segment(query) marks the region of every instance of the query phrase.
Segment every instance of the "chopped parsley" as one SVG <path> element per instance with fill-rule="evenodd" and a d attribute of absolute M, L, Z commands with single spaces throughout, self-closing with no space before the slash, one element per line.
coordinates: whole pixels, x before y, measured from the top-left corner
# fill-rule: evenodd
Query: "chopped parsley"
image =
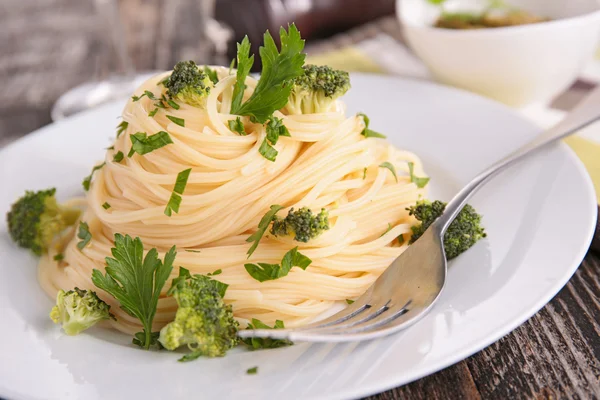
<path fill-rule="evenodd" d="M 222 269 L 218 269 L 211 273 L 208 273 L 207 276 L 213 276 L 218 275 L 222 273 Z"/>
<path fill-rule="evenodd" d="M 174 101 L 175 100 L 169 99 L 165 101 L 167 102 L 167 104 L 171 107 L 176 110 L 179 110 L 180 108 L 179 104 Z"/>
<path fill-rule="evenodd" d="M 122 151 L 118 151 L 113 157 L 113 162 L 121 163 L 120 162 L 122 161 L 124 157 L 124 153 Z"/>
<path fill-rule="evenodd" d="M 362 179 L 365 180 L 367 175 L 367 168 L 366 166 L 363 170 L 363 175 Z"/>
<path fill-rule="evenodd" d="M 274 162 L 278 153 L 276 149 L 269 144 L 267 139 L 265 137 L 265 140 L 264 140 L 259 148 L 259 153 L 265 158 L 270 161 Z"/>
<path fill-rule="evenodd" d="M 216 70 L 214 70 L 207 66 L 204 67 L 204 72 L 215 85 L 219 82 L 218 76 Z"/>
<path fill-rule="evenodd" d="M 389 232 L 392 228 L 392 227 L 391 223 L 388 223 L 388 225 L 387 229 L 379 236 L 382 237 Z"/>
<path fill-rule="evenodd" d="M 247 252 L 248 257 L 250 257 L 257 247 L 260 241 L 270 224 L 273 220 L 275 218 L 275 214 L 284 207 L 279 205 L 271 205 L 270 209 L 261 219 L 258 225 L 258 230 L 245 240 L 248 242 L 254 242 Z"/>
<path fill-rule="evenodd" d="M 312 260 L 299 252 L 297 246 L 285 254 L 280 264 L 272 264 L 264 263 L 252 264 L 248 263 L 244 265 L 247 272 L 255 279 L 261 282 L 278 279 L 288 275 L 292 267 L 296 266 L 304 270 L 311 264 Z"/>
<path fill-rule="evenodd" d="M 160 131 L 157 133 L 149 136 L 144 132 L 138 132 L 130 136 L 131 141 L 132 145 L 130 152 L 128 153 L 128 157 L 132 157 L 135 152 L 141 155 L 146 154 L 165 146 L 173 143 L 168 133 L 164 131 Z"/>
<path fill-rule="evenodd" d="M 117 138 L 127 129 L 129 124 L 128 123 L 127 121 L 122 121 L 121 123 L 117 125 Z"/>
<path fill-rule="evenodd" d="M 240 117 L 239 116 L 234 120 L 229 120 L 228 123 L 229 128 L 232 132 L 236 132 L 242 136 L 246 136 L 247 134 L 245 131 L 243 122 L 242 122 Z"/>
<path fill-rule="evenodd" d="M 111 208 L 111 206 L 108 202 L 104 202 L 102 206 L 106 211 L 108 209 Z"/>
<path fill-rule="evenodd" d="M 385 162 L 379 165 L 380 168 L 385 168 L 391 171 L 397 183 L 398 181 L 398 179 L 394 165 L 389 162 Z"/>
<path fill-rule="evenodd" d="M 82 185 L 85 191 L 89 191 L 92 178 L 95 172 L 96 171 L 104 167 L 105 166 L 105 162 L 101 163 L 101 164 L 94 166 L 89 176 L 85 177 L 83 181 L 82 180 Z"/>
<path fill-rule="evenodd" d="M 404 236 L 402 234 L 397 237 L 399 238 L 397 238 L 400 245 L 403 245 L 405 242 Z"/>
<path fill-rule="evenodd" d="M 257 374 L 258 368 L 256 365 L 255 367 L 249 368 L 248 368 L 246 372 L 248 375 L 252 375 Z"/>
<path fill-rule="evenodd" d="M 362 117 L 365 125 L 365 127 L 361 133 L 361 135 L 365 136 L 367 138 L 373 137 L 376 138 L 386 138 L 386 136 L 373 130 L 369 129 L 370 120 L 366 114 L 362 113 L 358 113 L 357 115 Z"/>
<path fill-rule="evenodd" d="M 412 162 L 408 162 L 408 164 L 410 180 L 413 184 L 414 182 L 418 188 L 423 188 L 426 186 L 430 179 L 429 177 L 416 177 L 414 174 L 414 163 Z"/>
<path fill-rule="evenodd" d="M 174 123 L 180 126 L 185 127 L 185 120 L 181 118 L 176 117 L 169 115 L 165 116 Z"/>
<path fill-rule="evenodd" d="M 89 225 L 85 222 L 81 221 L 80 220 L 77 237 L 82 240 L 81 241 L 77 243 L 77 248 L 82 251 L 84 247 L 88 244 L 89 244 L 92 238 L 92 235 L 89 230 Z"/>
<path fill-rule="evenodd" d="M 176 182 L 172 193 L 168 203 L 164 211 L 164 214 L 170 217 L 172 214 L 172 212 L 178 213 L 182 198 L 181 196 L 183 193 L 187 184 L 188 179 L 191 172 L 191 168 L 180 172 L 177 176 Z"/>
<path fill-rule="evenodd" d="M 148 113 L 149 118 L 150 117 L 154 117 L 158 111 L 159 108 L 158 107 Z"/>
<path fill-rule="evenodd" d="M 241 105 L 245 89 L 246 89 L 245 81 L 254 62 L 254 55 L 250 56 L 249 54 L 250 50 L 250 42 L 247 36 L 245 36 L 241 43 L 237 43 L 237 60 L 238 68 L 236 74 L 236 81 L 233 89 L 231 107 L 231 112 L 236 114 Z M 235 63 L 236 59 L 233 59 L 231 64 L 230 71 Z"/>
<path fill-rule="evenodd" d="M 201 251 L 199 250 L 189 249 L 185 249 L 186 252 L 197 253 L 201 253 Z"/>
<path fill-rule="evenodd" d="M 355 301 L 350 299 L 346 299 L 346 303 L 350 305 L 354 303 Z"/>
<path fill-rule="evenodd" d="M 242 342 L 250 347 L 250 350 L 269 349 L 292 345 L 294 343 L 285 339 L 259 338 L 246 338 L 241 340 Z M 247 329 L 285 329 L 284 322 L 277 319 L 273 327 L 267 325 L 257 319 L 253 318 L 251 322 L 252 323 L 248 323 Z"/>
<path fill-rule="evenodd" d="M 58 253 L 52 258 L 56 261 L 60 261 L 64 260 L 64 254 L 60 253 Z"/>

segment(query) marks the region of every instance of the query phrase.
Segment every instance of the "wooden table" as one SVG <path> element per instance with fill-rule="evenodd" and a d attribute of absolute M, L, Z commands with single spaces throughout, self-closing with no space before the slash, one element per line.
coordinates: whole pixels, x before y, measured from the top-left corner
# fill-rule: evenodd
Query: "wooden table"
<path fill-rule="evenodd" d="M 374 396 L 369 399 L 549 399 L 564 398 L 589 399 L 600 398 L 600 255 L 590 252 L 567 286 L 546 306 L 531 319 L 498 342 L 469 358 L 440 372 L 399 388 Z M 49 108 L 61 93 L 80 83 L 106 76 L 116 61 L 101 34 L 105 28 L 98 19 L 90 2 L 77 0 L 4 0 L 0 6 L 0 80 L 3 89 L 0 93 L 0 146 L 50 122 Z M 138 70 L 168 69 L 182 57 L 192 57 L 194 23 L 185 19 L 185 6 L 194 0 L 173 0 L 168 3 L 158 0 L 122 0 L 121 11 L 126 24 L 127 43 Z"/>

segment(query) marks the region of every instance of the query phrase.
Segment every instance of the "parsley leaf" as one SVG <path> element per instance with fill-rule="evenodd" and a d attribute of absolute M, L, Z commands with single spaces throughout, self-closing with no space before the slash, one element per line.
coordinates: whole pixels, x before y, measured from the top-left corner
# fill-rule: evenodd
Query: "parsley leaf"
<path fill-rule="evenodd" d="M 207 276 L 213 276 L 218 275 L 222 273 L 222 269 L 218 269 L 211 273 L 208 273 Z"/>
<path fill-rule="evenodd" d="M 219 82 L 218 76 L 216 70 L 214 70 L 207 66 L 204 67 L 204 72 L 215 85 Z"/>
<path fill-rule="evenodd" d="M 370 119 L 369 118 L 366 114 L 362 113 L 358 113 L 357 115 L 362 117 L 365 125 L 365 127 L 361 133 L 361 135 L 365 136 L 367 138 L 373 137 L 376 138 L 386 138 L 386 135 L 379 133 L 368 128 L 370 123 Z"/>
<path fill-rule="evenodd" d="M 363 170 L 363 175 L 362 179 L 365 180 L 367 175 L 367 168 L 366 166 Z"/>
<path fill-rule="evenodd" d="M 138 132 L 130 136 L 131 141 L 132 145 L 131 149 L 128 155 L 129 158 L 135 153 L 142 155 L 146 154 L 165 146 L 173 143 L 168 133 L 164 131 L 160 131 L 157 133 L 149 136 L 144 132 Z"/>
<path fill-rule="evenodd" d="M 117 138 L 127 129 L 129 124 L 128 123 L 127 121 L 122 121 L 117 127 Z"/>
<path fill-rule="evenodd" d="M 167 99 L 166 101 L 168 105 L 172 107 L 173 109 L 178 110 L 180 109 L 180 105 L 173 100 L 171 99 Z"/>
<path fill-rule="evenodd" d="M 258 263 L 258 265 L 254 264 L 245 264 L 244 266 L 247 271 L 252 277 L 260 282 L 263 282 L 269 280 L 275 280 L 287 276 L 293 266 L 297 266 L 305 270 L 313 261 L 299 252 L 297 246 L 286 253 L 281 261 L 281 265 L 277 264 Z"/>
<path fill-rule="evenodd" d="M 154 117 L 158 111 L 158 107 L 148 113 L 149 118 L 150 117 Z"/>
<path fill-rule="evenodd" d="M 397 239 L 398 239 L 400 245 L 404 244 L 405 240 L 403 235 L 401 235 L 403 234 L 399 235 Z"/>
<path fill-rule="evenodd" d="M 293 345 L 293 342 L 285 339 L 259 338 L 246 338 L 241 340 L 242 342 L 250 347 L 250 350 L 269 349 Z M 284 329 L 284 322 L 280 320 L 276 320 L 275 325 L 272 327 L 269 326 L 257 319 L 253 318 L 251 322 L 248 325 L 247 329 Z"/>
<path fill-rule="evenodd" d="M 89 176 L 85 177 L 83 181 L 82 180 L 82 185 L 85 191 L 89 191 L 91 182 L 94 172 L 104 167 L 105 166 L 105 162 L 101 163 L 101 164 L 94 166 Z"/>
<path fill-rule="evenodd" d="M 302 53 L 304 43 L 296 26 L 292 23 L 286 31 L 282 26 L 280 33 L 281 51 L 279 51 L 271 35 L 267 30 L 264 35 L 264 44 L 259 50 L 263 68 L 260 79 L 257 84 L 254 91 L 248 100 L 238 107 L 238 100 L 234 96 L 235 104 L 232 100 L 232 114 L 251 116 L 260 123 L 264 123 L 272 116 L 273 112 L 285 106 L 293 86 L 287 83 L 292 79 L 304 74 L 303 66 L 306 55 Z M 238 71 L 244 59 L 240 60 L 238 52 Z M 239 81 L 240 74 L 236 85 L 240 86 L 244 83 Z M 234 95 L 238 94 L 234 89 Z"/>
<path fill-rule="evenodd" d="M 177 176 L 176 182 L 172 193 L 168 203 L 164 211 L 165 215 L 170 217 L 172 214 L 172 212 L 178 213 L 180 205 L 182 200 L 181 196 L 183 193 L 187 184 L 188 179 L 191 172 L 191 168 L 180 172 Z"/>
<path fill-rule="evenodd" d="M 108 202 L 104 202 L 102 206 L 106 211 L 108 209 L 111 208 L 111 206 Z"/>
<path fill-rule="evenodd" d="M 394 165 L 389 162 L 385 162 L 379 165 L 380 168 L 385 168 L 391 171 L 397 183 L 398 181 L 398 179 Z"/>
<path fill-rule="evenodd" d="M 246 136 L 247 134 L 244 129 L 244 125 L 242 122 L 240 117 L 239 116 L 234 120 L 229 120 L 228 123 L 229 128 L 232 132 L 236 132 L 242 136 Z"/>
<path fill-rule="evenodd" d="M 392 228 L 392 227 L 391 223 L 388 223 L 388 225 L 387 229 L 379 236 L 382 237 L 389 232 Z"/>
<path fill-rule="evenodd" d="M 267 139 L 273 145 L 277 144 L 279 137 L 282 136 L 290 137 L 291 136 L 288 129 L 283 125 L 283 120 L 276 117 L 272 117 L 266 125 Z"/>
<path fill-rule="evenodd" d="M 174 123 L 180 126 L 185 127 L 185 120 L 181 118 L 175 117 L 170 115 L 166 115 L 166 117 Z"/>
<path fill-rule="evenodd" d="M 237 62 L 238 66 L 236 74 L 236 82 L 233 89 L 231 105 L 231 114 L 238 114 L 246 87 L 245 82 L 246 79 L 254 62 L 254 55 L 249 56 L 250 48 L 250 42 L 247 35 L 245 36 L 241 43 L 237 43 Z M 236 60 L 236 59 L 233 59 L 230 68 L 230 72 Z"/>
<path fill-rule="evenodd" d="M 412 162 L 408 162 L 409 173 L 410 177 L 410 182 L 415 183 L 418 188 L 423 188 L 426 186 L 430 179 L 429 177 L 416 177 L 414 174 L 414 163 Z"/>
<path fill-rule="evenodd" d="M 58 253 L 52 258 L 56 261 L 60 261 L 64 260 L 64 255 L 62 253 Z"/>
<path fill-rule="evenodd" d="M 258 368 L 256 365 L 255 367 L 249 368 L 247 369 L 246 373 L 250 375 L 252 375 L 257 374 L 258 370 Z"/>
<path fill-rule="evenodd" d="M 82 240 L 81 241 L 77 243 L 77 247 L 79 250 L 83 250 L 86 245 L 91 241 L 92 237 L 92 235 L 89 230 L 89 225 L 85 222 L 81 221 L 80 220 L 77 237 Z"/>
<path fill-rule="evenodd" d="M 106 257 L 106 272 L 104 276 L 101 271 L 94 269 L 92 275 L 92 281 L 98 288 L 102 289 L 119 301 L 122 309 L 132 316 L 140 320 L 143 326 L 143 332 L 136 334 L 133 343 L 148 350 L 151 345 L 155 345 L 158 338 L 157 332 L 152 332 L 152 324 L 156 311 L 161 290 L 165 284 L 173 268 L 173 264 L 176 254 L 176 247 L 174 246 L 167 252 L 164 258 L 164 264 L 158 257 L 158 251 L 154 248 L 147 252 L 143 259 L 144 248 L 141 239 L 137 237 L 133 239 L 128 235 L 124 236 L 117 233 L 115 237 L 115 247 L 111 249 L 112 257 Z"/>
<path fill-rule="evenodd" d="M 274 162 L 278 153 L 276 149 L 269 144 L 267 139 L 265 138 L 260 147 L 259 148 L 259 152 L 262 156 L 270 161 Z"/>
<path fill-rule="evenodd" d="M 354 303 L 355 301 L 350 299 L 346 299 L 347 304 L 349 304 L 349 305 Z"/>
<path fill-rule="evenodd" d="M 118 151 L 113 157 L 113 162 L 121 163 L 120 162 L 122 161 L 124 157 L 124 153 L 122 151 Z"/>
<path fill-rule="evenodd" d="M 276 213 L 284 207 L 279 205 L 271 205 L 270 210 L 263 216 L 258 225 L 258 230 L 245 240 L 248 242 L 254 242 L 253 244 L 247 252 L 248 257 L 250 257 L 257 247 L 262 237 L 266 231 L 270 224 L 274 218 Z"/>
<path fill-rule="evenodd" d="M 186 252 L 198 253 L 202 253 L 201 252 L 200 250 L 190 249 L 185 249 Z"/>

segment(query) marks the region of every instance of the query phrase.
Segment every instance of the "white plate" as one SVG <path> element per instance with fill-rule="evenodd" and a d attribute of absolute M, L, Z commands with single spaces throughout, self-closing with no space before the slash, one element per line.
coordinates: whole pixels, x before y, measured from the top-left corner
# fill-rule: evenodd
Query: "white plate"
<path fill-rule="evenodd" d="M 0 395 L 13 399 L 100 399 L 275 398 L 343 399 L 364 396 L 402 385 L 464 359 L 517 327 L 549 301 L 570 278 L 584 256 L 591 240 L 597 209 L 592 184 L 581 163 L 565 145 L 558 145 L 504 173 L 479 193 L 471 203 L 483 214 L 489 237 L 451 264 L 447 287 L 429 316 L 403 333 L 371 342 L 343 344 L 297 344 L 288 348 L 251 352 L 239 348 L 221 359 L 202 359 L 189 363 L 177 363 L 177 356 L 168 352 L 146 352 L 131 347 L 130 337 L 96 328 L 76 337 L 65 337 L 47 316 L 52 304 L 36 283 L 36 259 L 12 245 L 4 225 L 0 230 L 0 310 Z M 420 153 L 432 178 L 432 196 L 445 199 L 482 168 L 534 136 L 538 130 L 505 107 L 464 92 L 421 82 L 354 74 L 348 98 L 349 112 L 364 111 L 371 117 L 373 129 L 387 133 L 393 143 Z M 5 213 L 12 202 L 25 190 L 57 186 L 61 199 L 81 192 L 80 182 L 109 145 L 122 105 L 112 104 L 46 127 L 0 151 L 0 213 Z M 258 375 L 246 375 L 246 369 L 258 365 Z"/>

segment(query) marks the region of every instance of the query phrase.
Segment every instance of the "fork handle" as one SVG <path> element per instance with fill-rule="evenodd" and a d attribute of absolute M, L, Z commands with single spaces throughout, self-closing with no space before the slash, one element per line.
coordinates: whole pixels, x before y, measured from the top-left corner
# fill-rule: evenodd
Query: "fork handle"
<path fill-rule="evenodd" d="M 578 104 L 578 105 L 572 112 L 567 115 L 565 119 L 553 127 L 541 134 L 533 140 L 492 165 L 478 175 L 459 191 L 447 205 L 443 214 L 438 218 L 434 224 L 439 232 L 443 235 L 451 223 L 466 204 L 470 197 L 493 177 L 515 163 L 546 146 L 570 135 L 600 119 L 600 86 Z"/>

